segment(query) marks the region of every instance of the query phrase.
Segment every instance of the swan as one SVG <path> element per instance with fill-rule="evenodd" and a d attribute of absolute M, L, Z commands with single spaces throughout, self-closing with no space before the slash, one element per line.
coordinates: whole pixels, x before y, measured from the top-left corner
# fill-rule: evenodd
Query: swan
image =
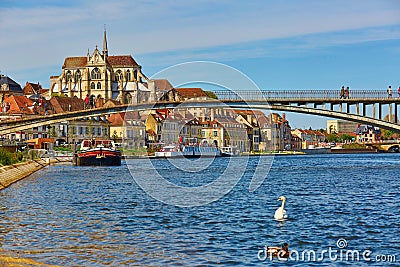
<path fill-rule="evenodd" d="M 286 197 L 282 196 L 281 195 L 278 199 L 278 201 L 282 201 L 281 207 L 280 207 L 275 211 L 274 218 L 276 220 L 283 220 L 287 218 L 286 210 L 284 210 L 284 206 L 286 201 Z"/>

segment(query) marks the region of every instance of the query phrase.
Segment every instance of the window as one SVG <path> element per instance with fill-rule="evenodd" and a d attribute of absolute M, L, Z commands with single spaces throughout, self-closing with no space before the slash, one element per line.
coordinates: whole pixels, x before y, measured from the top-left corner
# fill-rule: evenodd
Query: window
<path fill-rule="evenodd" d="M 101 127 L 99 127 L 98 130 L 98 136 L 101 136 Z"/>
<path fill-rule="evenodd" d="M 91 89 L 95 89 L 95 85 L 93 81 L 91 84 Z"/>
<path fill-rule="evenodd" d="M 81 77 L 81 74 L 79 70 L 77 70 L 75 74 L 75 82 L 76 82 L 80 81 Z"/>
<path fill-rule="evenodd" d="M 117 70 L 117 72 L 115 74 L 115 81 L 118 82 L 122 81 L 122 74 L 121 70 Z"/>
<path fill-rule="evenodd" d="M 71 71 L 67 71 L 66 76 L 66 80 L 67 84 L 68 82 L 72 82 L 72 75 Z"/>
<path fill-rule="evenodd" d="M 126 78 L 128 82 L 129 81 L 131 80 L 131 74 L 129 70 L 128 70 L 126 74 Z"/>
<path fill-rule="evenodd" d="M 83 127 L 79 127 L 79 134 L 82 135 L 83 133 Z"/>
<path fill-rule="evenodd" d="M 101 83 L 99 81 L 97 84 L 97 89 L 101 89 Z"/>
<path fill-rule="evenodd" d="M 218 131 L 213 131 L 213 136 L 216 137 L 218 136 Z"/>
<path fill-rule="evenodd" d="M 85 130 L 85 134 L 88 135 L 89 135 L 89 127 L 86 127 Z"/>
<path fill-rule="evenodd" d="M 100 71 L 97 67 L 93 69 L 91 73 L 91 78 L 94 79 L 101 79 L 101 75 Z"/>

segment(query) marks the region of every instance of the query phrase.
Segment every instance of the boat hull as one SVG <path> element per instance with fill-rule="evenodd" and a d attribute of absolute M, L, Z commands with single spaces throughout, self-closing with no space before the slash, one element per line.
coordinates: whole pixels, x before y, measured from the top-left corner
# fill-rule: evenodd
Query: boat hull
<path fill-rule="evenodd" d="M 121 155 L 120 151 L 116 150 L 104 149 L 91 149 L 89 150 L 77 153 L 75 161 L 76 166 L 120 166 L 121 164 Z"/>

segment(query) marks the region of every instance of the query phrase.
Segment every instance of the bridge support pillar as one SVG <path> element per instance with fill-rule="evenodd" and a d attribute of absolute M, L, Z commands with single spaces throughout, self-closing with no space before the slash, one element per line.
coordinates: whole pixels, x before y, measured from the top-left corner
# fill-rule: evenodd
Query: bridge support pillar
<path fill-rule="evenodd" d="M 389 115 L 388 113 L 389 117 L 388 115 L 389 122 L 393 122 L 393 117 L 392 119 L 393 115 L 392 117 L 393 113 L 392 109 L 392 105 L 390 102 L 389 107 Z"/>
<path fill-rule="evenodd" d="M 334 106 L 333 103 L 330 103 L 330 110 L 333 111 L 334 110 Z"/>
<path fill-rule="evenodd" d="M 350 104 L 348 103 L 346 104 L 347 108 L 347 113 L 350 113 Z"/>
<path fill-rule="evenodd" d="M 363 110 L 362 114 L 365 118 L 366 114 L 366 106 L 368 106 L 364 103 L 362 104 L 363 106 Z"/>
<path fill-rule="evenodd" d="M 372 118 L 376 119 L 376 107 L 375 103 L 373 104 L 372 105 Z"/>
<path fill-rule="evenodd" d="M 381 120 L 382 118 L 382 105 L 380 102 L 378 105 L 378 119 Z"/>
<path fill-rule="evenodd" d="M 397 125 L 398 121 L 398 105 L 396 104 L 394 104 L 394 117 L 395 115 L 394 119 L 394 123 L 396 123 Z"/>
<path fill-rule="evenodd" d="M 343 106 L 341 102 L 339 105 L 339 112 L 343 112 L 342 111 Z"/>
<path fill-rule="evenodd" d="M 360 115 L 359 103 L 356 103 L 356 114 L 359 115 Z"/>

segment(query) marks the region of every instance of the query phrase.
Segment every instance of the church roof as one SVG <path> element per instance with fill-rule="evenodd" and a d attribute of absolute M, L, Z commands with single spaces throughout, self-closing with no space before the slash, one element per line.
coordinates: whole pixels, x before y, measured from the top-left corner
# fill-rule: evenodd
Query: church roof
<path fill-rule="evenodd" d="M 87 64 L 87 57 L 66 57 L 63 65 L 62 68 L 68 68 L 85 67 Z"/>
<path fill-rule="evenodd" d="M 139 66 L 136 61 L 135 61 L 131 55 L 123 55 L 121 56 L 109 56 L 107 57 L 107 61 L 111 66 L 126 67 L 134 67 Z M 62 68 L 74 68 L 83 67 L 87 66 L 87 57 L 66 57 Z"/>
<path fill-rule="evenodd" d="M 128 67 L 139 66 L 136 61 L 135 61 L 131 55 L 124 55 L 120 56 L 108 56 L 107 59 L 108 63 L 112 66 Z"/>

